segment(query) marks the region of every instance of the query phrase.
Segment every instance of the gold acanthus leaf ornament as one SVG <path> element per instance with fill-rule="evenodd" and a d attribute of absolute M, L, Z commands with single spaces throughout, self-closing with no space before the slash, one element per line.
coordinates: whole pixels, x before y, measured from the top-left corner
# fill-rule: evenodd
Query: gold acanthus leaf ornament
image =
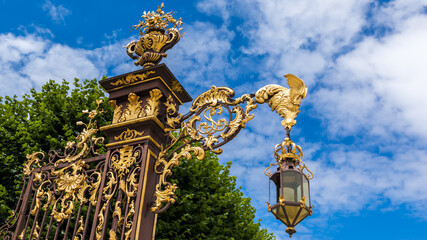
<path fill-rule="evenodd" d="M 299 108 L 301 103 L 301 99 L 305 98 L 307 92 L 307 88 L 302 80 L 295 76 L 291 74 L 285 75 L 290 89 L 288 89 L 279 85 L 268 85 L 262 88 L 255 93 L 255 99 L 257 103 L 263 103 L 267 101 L 272 110 L 277 112 L 280 116 L 284 118 L 282 122 L 282 126 L 286 129 L 291 129 L 296 123 L 296 117 L 299 112 Z"/>
<path fill-rule="evenodd" d="M 140 100 L 140 97 L 134 93 L 130 93 L 128 96 L 128 102 L 124 110 L 121 105 L 117 105 L 116 100 L 110 100 L 109 103 L 114 109 L 113 119 L 113 123 L 117 123 L 134 119 L 149 116 L 157 116 L 159 109 L 159 100 L 163 95 L 159 89 L 154 89 L 150 91 L 150 97 L 146 100 L 146 104 L 144 106 L 142 100 Z"/>
<path fill-rule="evenodd" d="M 119 136 L 115 136 L 114 139 L 117 140 L 127 140 L 135 138 L 143 135 L 144 134 L 143 130 L 142 132 L 139 132 L 133 129 L 134 130 L 130 130 L 128 127 L 127 130 L 122 132 Z"/>

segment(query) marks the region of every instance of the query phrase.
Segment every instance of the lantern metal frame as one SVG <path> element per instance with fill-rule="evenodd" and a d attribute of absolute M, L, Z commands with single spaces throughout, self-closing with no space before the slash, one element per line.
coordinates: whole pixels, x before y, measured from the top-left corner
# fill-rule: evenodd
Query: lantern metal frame
<path fill-rule="evenodd" d="M 312 211 L 310 191 L 310 184 L 309 180 L 313 178 L 313 174 L 307 168 L 302 160 L 303 154 L 301 147 L 297 145 L 290 140 L 290 130 L 287 128 L 287 136 L 281 144 L 276 145 L 274 155 L 277 161 L 276 163 L 272 164 L 267 168 L 265 169 L 265 173 L 269 178 L 269 202 L 267 202 L 269 212 L 270 212 L 278 219 L 287 226 L 286 232 L 288 233 L 290 237 L 296 232 L 294 227 L 308 216 L 312 215 Z M 297 173 L 300 178 L 299 182 L 300 188 L 299 193 L 300 193 L 299 197 L 294 197 L 294 199 L 286 199 L 284 196 L 284 190 L 285 186 L 283 180 L 284 174 L 290 172 Z M 271 182 L 274 182 L 276 193 L 275 199 L 276 203 L 270 204 L 272 202 L 271 195 Z M 267 171 L 269 168 L 278 165 L 276 172 Z M 303 172 L 304 168 L 308 173 L 306 174 Z M 293 213 L 289 213 L 291 209 Z"/>

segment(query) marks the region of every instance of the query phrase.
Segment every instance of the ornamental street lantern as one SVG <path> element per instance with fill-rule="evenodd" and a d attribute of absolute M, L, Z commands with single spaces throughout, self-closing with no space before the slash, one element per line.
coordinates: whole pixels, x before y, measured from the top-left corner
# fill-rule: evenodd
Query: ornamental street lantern
<path fill-rule="evenodd" d="M 312 214 L 312 207 L 310 201 L 310 197 L 309 180 L 312 179 L 313 175 L 301 160 L 303 154 L 301 148 L 291 141 L 289 137 L 290 130 L 288 130 L 288 137 L 280 144 L 275 147 L 275 157 L 278 163 L 272 164 L 265 170 L 265 174 L 270 178 L 269 184 L 270 198 L 268 203 L 268 211 L 273 213 L 273 215 L 288 227 L 286 230 L 290 237 L 296 232 L 294 227 L 300 222 L 308 216 Z M 276 192 L 273 205 L 270 205 L 272 188 Z M 273 173 L 270 171 L 266 172 L 272 165 L 278 165 L 277 171 Z M 304 174 L 302 170 L 306 169 L 310 174 Z"/>

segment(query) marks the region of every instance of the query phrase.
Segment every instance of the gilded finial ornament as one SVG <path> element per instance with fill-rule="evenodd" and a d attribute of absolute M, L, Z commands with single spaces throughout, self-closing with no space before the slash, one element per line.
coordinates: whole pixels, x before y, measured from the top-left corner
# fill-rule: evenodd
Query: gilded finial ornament
<path fill-rule="evenodd" d="M 181 18 L 177 19 L 173 17 L 174 12 L 165 13 L 162 9 L 164 5 L 163 3 L 158 7 L 157 11 L 144 12 L 142 16 L 143 20 L 139 22 L 139 24 L 133 26 L 134 29 L 140 29 L 140 37 L 139 41 L 133 41 L 125 46 L 127 53 L 132 59 L 137 60 L 134 64 L 138 66 L 139 65 L 145 68 L 153 66 L 159 63 L 163 57 L 167 57 L 165 51 L 173 47 L 180 39 L 183 35 L 180 34 L 182 22 Z"/>

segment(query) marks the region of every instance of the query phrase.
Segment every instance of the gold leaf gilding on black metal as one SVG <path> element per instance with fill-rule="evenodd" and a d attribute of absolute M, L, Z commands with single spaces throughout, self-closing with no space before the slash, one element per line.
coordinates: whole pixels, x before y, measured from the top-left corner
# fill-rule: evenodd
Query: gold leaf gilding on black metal
<path fill-rule="evenodd" d="M 147 116 L 158 116 L 159 99 L 163 96 L 159 89 L 154 89 L 150 91 L 150 97 L 146 100 L 146 104 L 144 106 L 142 100 L 140 100 L 140 97 L 134 93 L 130 93 L 128 96 L 128 102 L 125 109 L 117 105 L 115 100 L 112 100 L 108 103 L 114 107 L 113 123 L 123 122 L 130 120 Z"/>
<path fill-rule="evenodd" d="M 148 72 L 141 74 L 130 74 L 125 77 L 118 80 L 114 82 L 109 83 L 114 86 L 123 86 L 131 84 L 136 82 L 145 80 L 149 75 L 155 73 L 154 71 L 148 71 Z"/>

